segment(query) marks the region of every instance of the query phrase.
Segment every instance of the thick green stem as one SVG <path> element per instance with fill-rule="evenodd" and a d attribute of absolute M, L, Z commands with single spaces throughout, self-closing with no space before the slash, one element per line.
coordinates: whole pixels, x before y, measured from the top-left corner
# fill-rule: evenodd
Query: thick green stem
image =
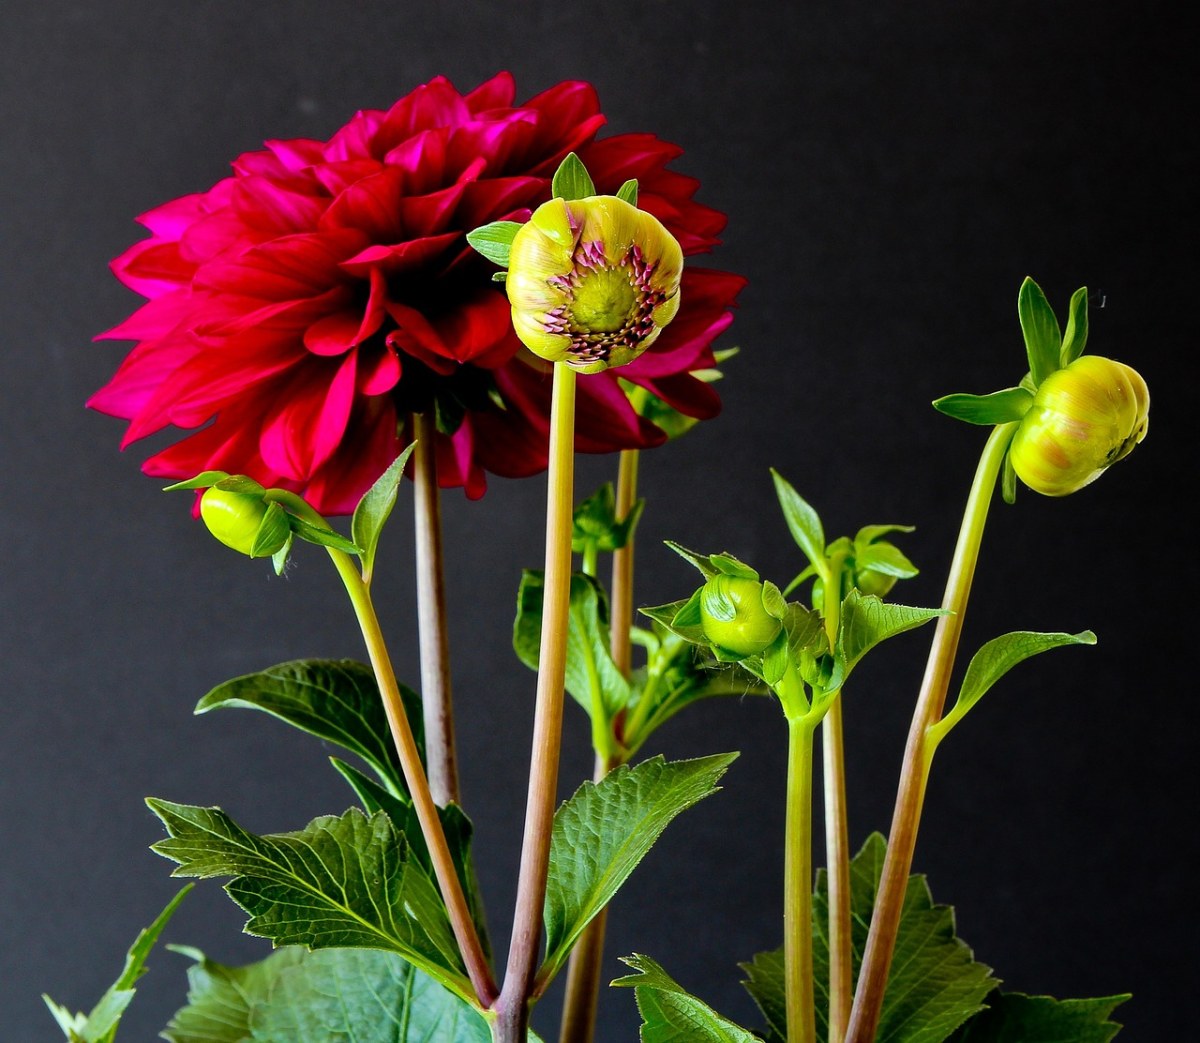
<path fill-rule="evenodd" d="M 948 689 L 987 516 L 1004 457 L 1016 425 L 1008 424 L 994 428 L 982 453 L 966 505 L 942 604 L 949 614 L 939 617 L 908 737 L 885 860 L 846 1037 L 847 1043 L 872 1043 L 877 1030 L 913 856 L 932 754 L 927 732 L 940 719 Z"/>
<path fill-rule="evenodd" d="M 593 1043 L 606 931 L 607 909 L 603 909 L 588 924 L 572 952 L 568 966 L 559 1039 L 561 1043 Z M 627 679 L 632 669 L 632 644 L 630 639 L 633 611 L 632 581 L 634 540 L 631 535 L 626 545 L 614 552 L 611 598 L 611 649 L 614 662 Z M 619 521 L 625 521 L 635 501 L 639 457 L 638 450 L 625 450 L 620 453 L 616 491 L 615 514 Z M 597 749 L 594 776 L 597 782 L 624 761 L 622 757 L 606 757 Z"/>
<path fill-rule="evenodd" d="M 412 416 L 415 444 L 413 456 L 415 542 L 419 639 L 426 762 L 431 791 L 436 802 L 441 805 L 459 801 L 459 787 L 455 749 L 443 559 L 442 530 L 436 459 L 436 426 L 431 414 L 421 413 Z"/>
<path fill-rule="evenodd" d="M 812 942 L 812 771 L 814 722 L 810 716 L 788 718 L 789 747 L 786 801 L 784 896 L 784 936 L 787 1043 L 816 1043 Z"/>
<path fill-rule="evenodd" d="M 495 1005 L 494 1037 L 498 1043 L 523 1043 L 527 1036 L 530 996 L 540 945 L 542 912 L 546 887 L 553 815 L 556 803 L 563 706 L 572 553 L 571 549 L 573 494 L 575 372 L 562 362 L 555 364 L 550 434 L 543 611 L 534 728 L 525 825 L 509 955 L 502 991 Z"/>

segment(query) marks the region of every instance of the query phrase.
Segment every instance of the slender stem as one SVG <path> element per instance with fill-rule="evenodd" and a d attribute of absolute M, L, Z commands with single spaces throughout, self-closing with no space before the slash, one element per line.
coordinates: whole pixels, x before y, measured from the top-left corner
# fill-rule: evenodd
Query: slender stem
<path fill-rule="evenodd" d="M 455 749 L 443 559 L 442 529 L 436 458 L 436 425 L 430 413 L 413 414 L 415 446 L 413 456 L 415 539 L 419 638 L 426 761 L 431 792 L 438 805 L 459 802 L 459 787 Z"/>
<path fill-rule="evenodd" d="M 816 1043 L 812 942 L 812 771 L 814 722 L 807 716 L 788 718 L 789 746 L 786 803 L 784 892 L 784 934 L 787 1043 Z"/>
<path fill-rule="evenodd" d="M 482 1008 L 490 1006 L 497 996 L 497 988 L 477 932 L 452 858 L 412 731 L 405 712 L 399 688 L 369 592 L 351 558 L 339 550 L 328 550 L 348 592 L 361 628 L 383 701 L 391 732 L 449 918 L 469 976 Z"/>
<path fill-rule="evenodd" d="M 942 603 L 947 613 L 938 620 L 907 742 L 886 855 L 846 1037 L 847 1043 L 873 1043 L 878 1024 L 912 861 L 932 753 L 926 731 L 938 721 L 943 710 L 990 503 L 1015 424 L 994 427 L 982 453 L 966 505 Z"/>
<path fill-rule="evenodd" d="M 493 1035 L 498 1043 L 523 1043 L 528 1029 L 529 1001 L 540 944 L 542 910 L 545 896 L 553 816 L 556 800 L 563 706 L 570 581 L 573 495 L 575 372 L 564 363 L 555 363 L 552 398 L 546 528 L 545 585 L 533 740 L 525 825 L 509 955 L 503 986 L 495 1007 L 497 1017 Z"/>
<path fill-rule="evenodd" d="M 568 965 L 559 1043 L 593 1043 L 606 931 L 607 908 L 600 911 L 587 926 L 573 950 Z M 611 600 L 611 649 L 614 662 L 627 679 L 632 669 L 632 643 L 630 638 L 633 598 L 632 593 L 634 541 L 632 535 L 625 545 L 614 552 Z M 639 454 L 637 450 L 623 450 L 619 458 L 615 513 L 618 521 L 624 521 L 632 508 L 636 493 Z M 624 757 L 607 758 L 597 751 L 594 778 L 598 782 L 623 761 Z"/>

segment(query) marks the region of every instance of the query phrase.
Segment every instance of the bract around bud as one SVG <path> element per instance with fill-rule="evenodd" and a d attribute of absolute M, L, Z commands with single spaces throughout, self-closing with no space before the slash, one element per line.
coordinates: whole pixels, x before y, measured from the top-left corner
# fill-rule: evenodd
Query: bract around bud
<path fill-rule="evenodd" d="M 1051 373 L 1038 387 L 1032 404 L 1019 424 L 1010 448 L 1009 459 L 1016 474 L 1030 489 L 1048 496 L 1065 496 L 1091 483 L 1110 465 L 1127 455 L 1143 439 L 1148 428 L 1149 391 L 1143 378 L 1128 365 L 1095 355 L 1082 355 L 1064 368 Z"/>
<path fill-rule="evenodd" d="M 582 373 L 593 373 L 631 362 L 650 346 L 678 311 L 683 258 L 679 243 L 656 218 L 616 196 L 591 196 L 580 199 L 553 198 L 539 207 L 511 241 L 506 287 L 516 334 L 533 353 L 551 362 L 563 362 Z"/>

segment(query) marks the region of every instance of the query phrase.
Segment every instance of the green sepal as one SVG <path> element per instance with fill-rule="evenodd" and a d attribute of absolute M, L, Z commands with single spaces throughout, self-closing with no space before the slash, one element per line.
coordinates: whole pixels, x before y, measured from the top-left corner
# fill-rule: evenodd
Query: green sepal
<path fill-rule="evenodd" d="M 141 931 L 128 951 L 122 972 L 88 1014 L 71 1012 L 43 993 L 42 999 L 70 1043 L 111 1043 L 115 1038 L 120 1019 L 136 994 L 135 983 L 147 972 L 146 961 L 163 930 L 184 898 L 193 888 L 194 884 L 187 884 L 172 898 L 150 926 Z"/>
<path fill-rule="evenodd" d="M 1013 387 L 985 395 L 959 393 L 947 395 L 933 401 L 932 406 L 940 412 L 953 418 L 977 425 L 991 426 L 1020 420 L 1032 405 L 1033 397 L 1025 388 Z"/>
<path fill-rule="evenodd" d="M 570 201 L 595 196 L 596 190 L 594 183 L 584 164 L 575 152 L 570 152 L 562 161 L 552 178 L 550 195 Z"/>
<path fill-rule="evenodd" d="M 1089 327 L 1088 310 L 1088 295 L 1086 287 L 1079 287 L 1072 296 L 1069 307 L 1069 314 L 1060 352 L 1060 367 L 1064 368 L 1084 353 L 1087 341 Z"/>
<path fill-rule="evenodd" d="M 149 797 L 146 803 L 165 825 L 169 837 L 150 846 L 157 854 L 178 863 L 173 876 L 231 877 L 224 890 L 250 917 L 243 930 L 249 934 L 270 938 L 276 945 L 302 944 L 310 948 L 370 948 L 397 952 L 468 1002 L 474 1002 L 474 990 L 467 978 L 438 888 L 417 862 L 409 845 L 383 811 L 367 816 L 358 808 L 312 820 L 303 830 L 258 836 L 242 828 L 221 809 L 187 806 Z"/>
<path fill-rule="evenodd" d="M 406 464 L 414 449 L 414 442 L 403 450 L 360 499 L 354 510 L 351 521 L 351 532 L 353 541 L 361 558 L 363 575 L 369 578 L 372 572 L 381 532 L 394 507 Z"/>
<path fill-rule="evenodd" d="M 819 571 L 826 559 L 826 541 L 821 521 L 817 513 L 773 467 L 771 472 L 779 502 L 788 528 L 794 540 L 811 564 Z"/>
<path fill-rule="evenodd" d="M 288 559 L 294 543 L 294 534 L 289 531 L 288 536 L 283 545 L 271 555 L 272 564 L 276 575 L 282 575 L 285 570 Z"/>
<path fill-rule="evenodd" d="M 467 233 L 466 238 L 469 245 L 486 258 L 502 268 L 508 268 L 510 257 L 511 245 L 522 224 L 518 222 L 500 220 L 481 226 Z"/>
<path fill-rule="evenodd" d="M 717 783 L 738 754 L 731 753 L 668 763 L 660 754 L 634 766 L 622 765 L 597 782 L 585 782 L 554 815 L 544 913 L 547 955 L 537 975 L 537 987 L 542 990 L 561 969 L 584 928 L 605 907 L 673 819 L 718 789 Z"/>
<path fill-rule="evenodd" d="M 436 430 L 447 437 L 453 436 L 461 426 L 465 418 L 467 410 L 466 404 L 452 390 L 444 390 L 435 394 L 433 404 L 434 421 Z"/>
<path fill-rule="evenodd" d="M 1012 463 L 1011 455 L 1006 453 L 1002 466 L 1001 479 L 1001 495 L 1004 502 L 1010 505 L 1015 504 L 1017 483 L 1015 469 Z"/>
<path fill-rule="evenodd" d="M 194 490 L 209 488 L 230 477 L 227 472 L 216 470 L 209 470 L 201 473 L 192 478 L 164 487 L 163 491 Z"/>
<path fill-rule="evenodd" d="M 629 179 L 622 184 L 616 193 L 616 197 L 636 207 L 638 204 L 638 179 Z"/>
<path fill-rule="evenodd" d="M 290 517 L 279 502 L 267 503 L 266 511 L 255 535 L 249 554 L 250 559 L 266 557 L 273 557 L 289 544 L 291 538 Z"/>
<path fill-rule="evenodd" d="M 1097 636 L 1089 629 L 1075 634 L 1056 632 L 1011 632 L 989 640 L 973 656 L 965 672 L 955 705 L 941 720 L 930 728 L 929 733 L 935 743 L 940 741 L 982 697 L 991 687 L 1015 666 L 1033 656 L 1052 649 L 1072 645 L 1095 645 Z"/>
<path fill-rule="evenodd" d="M 265 487 L 255 480 L 245 475 L 231 475 L 212 483 L 212 487 L 232 492 L 250 495 L 262 495 L 267 491 Z"/>
<path fill-rule="evenodd" d="M 264 712 L 320 739 L 335 744 L 361 758 L 373 770 L 386 788 L 395 794 L 406 793 L 402 771 L 390 735 L 388 722 L 373 671 L 368 666 L 351 660 L 308 660 L 290 660 L 251 674 L 239 676 L 213 688 L 197 704 L 193 713 L 199 715 L 216 709 L 247 708 Z M 419 695 L 402 684 L 399 691 L 419 751 L 423 758 L 423 717 Z"/>
<path fill-rule="evenodd" d="M 1042 290 L 1032 278 L 1026 276 L 1020 288 L 1018 302 L 1019 319 L 1025 343 L 1029 369 L 1034 384 L 1040 386 L 1047 376 L 1059 368 L 1062 343 L 1062 337 L 1057 319 Z"/>
<path fill-rule="evenodd" d="M 639 954 L 620 958 L 637 973 L 612 980 L 611 986 L 634 987 L 637 1004 L 643 1021 L 639 1038 L 644 1043 L 760 1043 L 760 1038 L 719 1014 L 700 999 L 688 993 L 666 973 L 662 967 L 649 957 Z"/>
<path fill-rule="evenodd" d="M 690 598 L 658 606 L 640 608 L 639 612 L 660 624 L 673 634 L 692 644 L 707 645 L 707 640 L 703 633 L 700 610 L 700 601 L 703 588 L 698 588 Z"/>
<path fill-rule="evenodd" d="M 1036 996 L 995 991 L 985 998 L 987 1009 L 974 1016 L 951 1035 L 946 1043 L 1096 1043 L 1109 1043 L 1123 1026 L 1110 1020 L 1113 1011 L 1132 997 L 1128 993 L 1101 998 L 1058 1000 L 1048 996 Z"/>
<path fill-rule="evenodd" d="M 331 529 L 319 527 L 293 514 L 289 514 L 290 527 L 296 536 L 308 542 L 354 555 L 361 555 L 361 549 L 351 540 Z"/>
<path fill-rule="evenodd" d="M 722 575 L 759 580 L 758 572 L 729 553 L 725 552 L 709 555 L 702 555 L 687 549 L 670 540 L 664 541 L 667 547 L 692 564 L 708 579 Z"/>

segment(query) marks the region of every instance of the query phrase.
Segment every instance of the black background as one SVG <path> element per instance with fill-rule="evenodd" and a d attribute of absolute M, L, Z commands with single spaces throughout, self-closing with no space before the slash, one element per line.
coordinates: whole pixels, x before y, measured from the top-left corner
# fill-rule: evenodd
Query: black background
<path fill-rule="evenodd" d="M 961 933 L 1011 989 L 1072 997 L 1133 992 L 1119 1014 L 1130 1040 L 1190 1039 L 1195 976 L 1195 690 L 1185 621 L 1195 584 L 1195 115 L 1192 37 L 1166 3 L 755 3 L 447 4 L 7 0 L 0 15 L 0 597 L 0 700 L 0 1037 L 13 1043 L 56 1038 L 38 993 L 86 1009 L 119 971 L 125 947 L 176 890 L 167 864 L 146 849 L 162 833 L 143 796 L 219 805 L 258 831 L 289 829 L 350 803 L 317 743 L 257 714 L 190 715 L 196 699 L 224 679 L 297 656 L 362 656 L 351 614 L 322 553 L 302 552 L 287 580 L 223 550 L 137 467 L 150 449 L 116 450 L 124 425 L 82 405 L 113 372 L 126 346 L 90 341 L 138 304 L 105 266 L 141 234 L 135 214 L 224 177 L 231 158 L 271 137 L 327 137 L 359 107 L 381 107 L 438 73 L 465 91 L 503 67 L 515 73 L 520 100 L 568 77 L 595 82 L 612 131 L 651 131 L 686 148 L 674 168 L 702 179 L 701 200 L 730 214 L 714 264 L 749 277 L 735 324 L 720 344 L 744 349 L 728 368 L 723 416 L 644 458 L 638 602 L 657 603 L 690 593 L 695 577 L 660 541 L 732 551 L 783 582 L 800 567 L 768 480 L 774 465 L 818 508 L 831 535 L 879 521 L 916 524 L 902 544 L 923 572 L 895 595 L 910 604 L 936 605 L 983 433 L 935 414 L 928 402 L 947 391 L 990 391 L 1016 382 L 1025 367 L 1014 302 L 1023 276 L 1034 276 L 1060 312 L 1078 285 L 1092 292 L 1091 351 L 1136 365 L 1152 388 L 1151 434 L 1131 459 L 1074 497 L 994 506 L 964 637 L 966 651 L 1004 630 L 1096 630 L 1099 645 L 1039 657 L 992 692 L 938 755 L 916 858 L 939 899 L 956 906 Z M 730 1018 L 757 1025 L 736 962 L 779 944 L 784 721 L 772 702 L 706 703 L 667 726 L 650 749 L 678 757 L 741 749 L 722 792 L 673 825 L 614 903 L 605 973 L 617 976 L 619 955 L 645 951 Z M 534 680 L 508 649 L 518 570 L 540 565 L 543 480 L 493 481 L 484 501 L 444 500 L 464 801 L 475 822 L 482 880 L 499 948 L 513 898 Z M 846 696 L 852 842 L 887 826 L 905 731 L 931 631 L 889 643 L 859 669 Z M 385 536 L 376 594 L 401 674 L 416 682 L 409 491 Z M 204 882 L 183 905 L 164 940 L 195 945 L 226 963 L 265 955 L 215 881 Z M 120 1038 L 150 1040 L 183 1001 L 185 958 L 158 949 Z M 584 719 L 570 708 L 561 776 L 565 795 L 591 769 Z M 637 1038 L 632 994 L 605 992 L 600 1040 Z M 581 492 L 613 476 L 614 459 L 581 459 Z M 552 1038 L 560 993 L 555 988 L 534 1019 Z"/>

